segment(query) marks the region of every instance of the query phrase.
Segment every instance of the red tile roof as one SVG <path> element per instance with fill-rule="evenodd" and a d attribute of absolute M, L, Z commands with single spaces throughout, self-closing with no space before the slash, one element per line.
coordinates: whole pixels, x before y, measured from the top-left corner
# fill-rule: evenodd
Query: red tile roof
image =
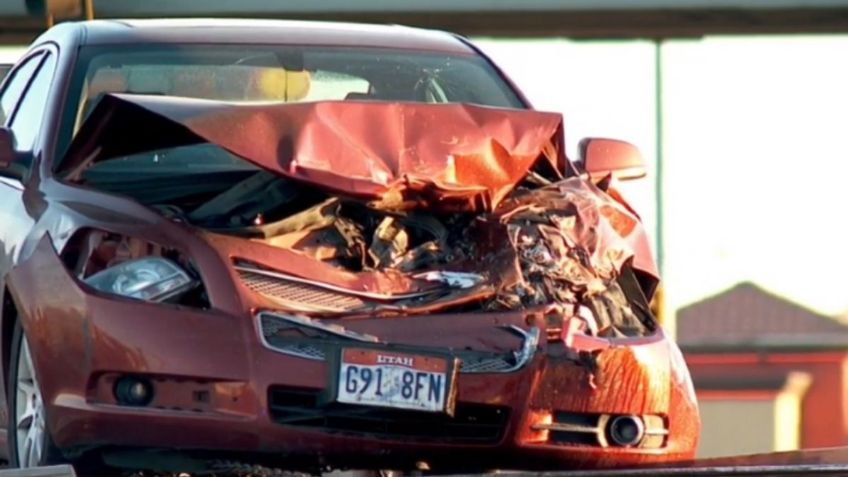
<path fill-rule="evenodd" d="M 784 345 L 808 346 L 813 345 L 833 345 L 848 343 L 848 326 L 830 317 L 819 314 L 762 289 L 751 283 L 741 283 L 730 289 L 680 309 L 677 314 L 677 340 L 683 346 L 733 345 L 737 347 L 747 344 L 753 347 Z"/>

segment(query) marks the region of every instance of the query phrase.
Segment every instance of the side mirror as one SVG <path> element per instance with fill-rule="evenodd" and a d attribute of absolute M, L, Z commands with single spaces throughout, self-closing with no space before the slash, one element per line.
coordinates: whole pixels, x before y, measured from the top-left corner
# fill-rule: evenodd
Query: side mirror
<path fill-rule="evenodd" d="M 15 150 L 15 140 L 14 133 L 9 129 L 5 127 L 0 127 L 0 176 L 21 180 L 23 179 L 27 169 L 27 165 L 24 160 L 24 155 Z"/>
<path fill-rule="evenodd" d="M 641 178 L 646 176 L 645 164 L 641 154 L 637 147 L 627 142 L 613 139 L 599 138 L 586 138 L 581 141 L 579 145 L 580 154 L 584 171 L 592 178 L 601 178 L 610 174 L 615 178 L 621 180 L 628 180 Z"/>

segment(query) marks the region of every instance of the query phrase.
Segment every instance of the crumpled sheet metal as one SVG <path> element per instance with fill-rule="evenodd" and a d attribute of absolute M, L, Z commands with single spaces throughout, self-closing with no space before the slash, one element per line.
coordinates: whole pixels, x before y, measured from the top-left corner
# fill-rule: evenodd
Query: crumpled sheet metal
<path fill-rule="evenodd" d="M 438 289 L 440 285 L 426 278 L 434 271 L 476 274 L 482 281 L 455 292 L 457 297 L 437 303 L 421 300 L 405 309 L 405 313 L 424 313 L 467 302 L 473 294 L 486 310 L 530 309 L 555 304 L 567 315 L 579 312 L 582 306 L 589 306 L 597 318 L 603 318 L 607 300 L 617 298 L 626 303 L 616 279 L 627 261 L 650 268 L 652 264 L 636 263 L 646 251 L 637 252 L 644 234 L 638 221 L 623 205 L 617 203 L 591 184 L 576 176 L 541 188 L 517 190 L 492 213 L 480 214 L 461 234 L 459 240 L 444 244 L 439 256 L 452 258 L 432 261 L 412 271 L 395 264 L 381 265 L 374 259 L 375 265 L 359 271 L 348 270 L 334 263 L 341 254 L 350 253 L 349 247 L 339 237 L 332 241 L 336 225 L 322 223 L 317 228 L 261 240 L 274 247 L 260 254 L 264 248 L 242 247 L 234 255 L 308 279 L 356 291 L 379 290 L 389 296 L 417 290 Z M 380 261 L 398 258 L 392 248 L 400 242 L 394 240 L 402 229 L 395 229 L 393 240 L 359 244 L 371 254 L 380 255 Z M 621 305 L 622 319 L 603 319 L 600 324 L 605 328 L 611 321 L 626 325 L 639 320 Z M 385 224 L 399 225 L 394 219 L 385 218 L 377 229 L 375 238 L 390 228 Z M 245 243 L 235 238 L 226 238 L 232 242 Z M 597 325 L 591 333 L 598 334 Z"/>
<path fill-rule="evenodd" d="M 610 198 L 590 182 L 577 177 L 572 177 L 539 189 L 515 191 L 492 215 L 506 227 L 511 248 L 515 250 L 524 280 L 509 289 L 502 289 L 501 301 L 520 300 L 525 306 L 542 305 L 549 303 L 575 303 L 586 296 L 607 291 L 625 263 L 632 260 L 634 266 L 657 277 L 641 222 L 627 207 Z"/>
<path fill-rule="evenodd" d="M 78 179 L 85 168 L 93 162 L 151 150 L 207 142 L 214 143 L 259 166 L 331 193 L 337 192 L 369 202 L 378 212 L 415 207 L 418 215 L 440 223 L 451 213 L 474 214 L 476 226 L 464 230 L 457 243 L 433 242 L 450 260 L 428 258 L 420 265 L 408 245 L 402 228 L 385 218 L 372 237 L 344 234 L 349 219 L 340 220 L 333 198 L 319 207 L 320 223 L 307 226 L 292 216 L 284 228 L 295 234 L 265 233 L 264 243 L 219 237 L 242 251 L 231 255 L 296 276 L 350 290 L 379 290 L 388 297 L 440 286 L 417 275 L 430 270 L 477 273 L 486 277 L 480 285 L 451 293 L 456 297 L 431 303 L 419 302 L 405 311 L 418 314 L 471 299 L 494 299 L 485 309 L 510 309 L 554 303 L 576 306 L 588 296 L 606 291 L 626 261 L 633 259 L 633 266 L 656 276 L 647 240 L 637 215 L 585 179 L 574 176 L 562 180 L 567 162 L 562 152 L 562 118 L 557 114 L 498 109 L 458 104 L 387 103 L 346 101 L 293 104 L 240 104 L 182 98 L 108 94 L 102 99 L 73 142 L 60 170 L 70 180 Z M 359 271 L 331 264 L 352 250 L 352 246 L 373 263 Z M 522 181 L 532 171 L 541 171 L 556 183 L 536 187 Z M 325 236 L 340 226 L 337 243 Z M 528 299 L 527 290 L 537 294 Z"/>
<path fill-rule="evenodd" d="M 233 103 L 183 98 L 136 95 L 105 95 L 77 134 L 60 169 L 73 181 L 89 163 L 128 154 L 202 142 L 211 142 L 261 167 L 330 190 L 374 200 L 384 207 L 401 209 L 414 204 L 450 210 L 493 210 L 543 156 L 555 174 L 563 174 L 568 166 L 563 151 L 561 114 L 484 107 L 465 104 L 431 104 L 395 102 L 343 101 L 262 104 Z"/>

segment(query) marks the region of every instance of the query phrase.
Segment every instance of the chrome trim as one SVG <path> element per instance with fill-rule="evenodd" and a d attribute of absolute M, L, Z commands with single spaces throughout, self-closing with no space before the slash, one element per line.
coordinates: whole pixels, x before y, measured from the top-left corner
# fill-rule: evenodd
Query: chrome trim
<path fill-rule="evenodd" d="M 322 352 L 315 352 L 320 350 L 320 346 L 315 345 L 311 346 L 308 342 L 293 343 L 288 347 L 275 346 L 268 342 L 264 334 L 262 318 L 267 316 L 301 326 L 311 328 L 337 336 L 355 341 L 371 343 L 376 343 L 380 340 L 374 336 L 352 332 L 338 326 L 319 323 L 308 318 L 263 311 L 255 315 L 256 328 L 261 344 L 268 350 L 289 356 L 297 357 L 314 361 L 326 361 L 326 354 Z"/>
<path fill-rule="evenodd" d="M 541 334 L 540 327 L 533 326 L 527 331 L 515 325 L 512 325 L 501 328 L 507 331 L 517 335 L 523 338 L 523 342 L 520 350 L 512 352 L 516 363 L 513 367 L 496 372 L 503 373 L 507 373 L 516 371 L 522 368 L 534 358 L 536 351 L 538 347 Z"/>
<path fill-rule="evenodd" d="M 632 447 L 637 446 L 648 449 L 656 449 L 665 447 L 665 442 L 658 445 L 645 445 L 646 439 L 653 436 L 669 436 L 669 430 L 664 428 L 650 427 L 650 418 L 660 417 L 656 415 L 620 415 L 598 414 L 596 424 L 578 424 L 566 422 L 536 423 L 530 427 L 535 431 L 544 431 L 573 433 L 587 435 L 593 435 L 598 439 L 597 446 L 602 448 L 617 447 Z M 639 438 L 631 443 L 620 442 L 620 436 L 616 437 L 615 423 L 623 419 L 632 419 L 639 428 Z M 566 412 L 566 414 L 578 414 L 576 413 Z M 558 419 L 555 414 L 552 419 Z"/>
<path fill-rule="evenodd" d="M 521 369 L 529 363 L 534 357 L 539 344 L 541 333 L 540 327 L 532 326 L 529 330 L 525 330 L 515 325 L 501 327 L 502 330 L 509 332 L 523 338 L 522 344 L 520 349 L 512 352 L 513 356 L 514 364 L 503 369 L 495 370 L 473 371 L 475 370 L 463 371 L 461 362 L 460 369 L 460 373 L 465 374 L 498 374 L 515 372 Z"/>
<path fill-rule="evenodd" d="M 293 349 L 287 349 L 274 346 L 269 343 L 264 335 L 260 313 L 260 314 L 255 315 L 255 320 L 258 337 L 263 347 L 273 352 L 285 355 L 316 361 L 326 361 L 326 357 L 321 357 L 311 354 L 299 352 Z"/>
<path fill-rule="evenodd" d="M 288 315 L 266 311 L 262 311 L 256 315 L 259 320 L 261 332 L 261 318 L 265 315 L 301 326 L 315 329 L 321 331 L 343 338 L 362 342 L 373 343 L 379 343 L 380 341 L 378 337 L 372 335 L 354 332 L 337 325 L 329 325 L 310 318 L 292 315 Z"/>
<path fill-rule="evenodd" d="M 433 294 L 442 291 L 437 289 L 427 291 L 401 294 L 395 295 L 389 295 L 352 290 L 312 280 L 302 278 L 282 273 L 234 264 L 233 268 L 237 271 L 251 273 L 312 286 L 339 293 L 350 295 L 376 300 L 388 301 L 415 298 Z"/>
<path fill-rule="evenodd" d="M 531 427 L 534 431 L 544 431 L 542 430 L 565 432 L 595 434 L 601 432 L 600 426 L 589 426 L 564 423 L 551 423 L 547 424 L 536 424 Z"/>
<path fill-rule="evenodd" d="M 327 358 L 317 357 L 316 353 L 298 352 L 299 347 L 308 346 L 308 342 L 294 343 L 288 349 L 270 344 L 264 335 L 263 329 L 262 318 L 266 316 L 284 321 L 296 325 L 315 329 L 342 338 L 365 343 L 377 344 L 381 343 L 379 338 L 372 335 L 354 332 L 337 325 L 329 325 L 310 318 L 265 311 L 261 311 L 255 315 L 256 328 L 260 341 L 265 348 L 278 353 L 318 361 L 325 361 Z M 463 374 L 497 374 L 514 372 L 520 370 L 532 360 L 538 346 L 541 330 L 537 327 L 532 327 L 527 331 L 517 326 L 513 325 L 501 328 L 506 331 L 517 335 L 523 338 L 521 349 L 512 353 L 515 362 L 512 366 L 498 370 L 470 371 L 463 371 L 461 362 L 459 372 Z M 319 348 L 317 341 L 315 348 Z"/>

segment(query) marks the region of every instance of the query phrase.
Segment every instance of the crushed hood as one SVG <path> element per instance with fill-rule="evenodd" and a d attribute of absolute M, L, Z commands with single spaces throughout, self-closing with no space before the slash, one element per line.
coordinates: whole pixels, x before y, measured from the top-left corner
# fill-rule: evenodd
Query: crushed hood
<path fill-rule="evenodd" d="M 270 172 L 274 182 L 313 186 L 324 196 L 317 204 L 308 197 L 300 204 L 296 194 L 285 200 L 286 214 L 270 215 L 270 222 L 254 221 L 228 229 L 200 227 L 205 238 L 232 266 L 233 276 L 250 295 L 257 308 L 281 309 L 313 316 L 431 313 L 451 309 L 490 311 L 525 309 L 558 310 L 565 314 L 589 313 L 597 319 L 592 332 L 639 335 L 654 328 L 644 317 L 648 306 L 624 306 L 640 295 L 631 267 L 656 276 L 646 236 L 637 216 L 622 203 L 580 176 L 563 177 L 569 164 L 563 153 L 562 117 L 557 114 L 453 104 L 394 103 L 341 101 L 294 104 L 240 104 L 182 98 L 107 94 L 96 107 L 73 142 L 59 171 L 68 181 L 79 181 L 90 164 L 133 154 L 200 143 L 212 143 Z M 150 203 L 165 215 L 192 223 L 190 212 L 174 204 Z M 293 180 L 283 182 L 274 173 Z"/>
<path fill-rule="evenodd" d="M 184 98 L 137 95 L 104 95 L 76 136 L 58 172 L 73 181 L 93 162 L 147 151 L 206 142 L 215 144 L 258 166 L 319 187 L 367 199 L 398 209 L 420 204 L 445 210 L 493 210 L 540 161 L 553 174 L 562 175 L 568 166 L 563 151 L 562 118 L 560 114 L 456 104 L 391 103 L 360 101 L 337 101 L 290 104 L 280 103 L 245 104 Z"/>

